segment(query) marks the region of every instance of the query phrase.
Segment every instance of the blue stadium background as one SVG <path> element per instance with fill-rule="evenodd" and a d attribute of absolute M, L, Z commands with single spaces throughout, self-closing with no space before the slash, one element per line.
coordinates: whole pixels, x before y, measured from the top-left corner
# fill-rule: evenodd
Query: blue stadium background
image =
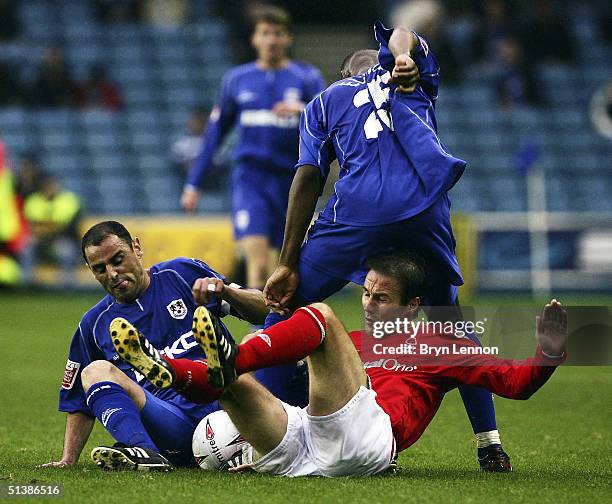
<path fill-rule="evenodd" d="M 16 56 L 21 79 L 34 79 L 44 48 L 60 42 L 75 78 L 81 78 L 92 63 L 104 62 L 113 80 L 119 84 L 126 106 L 121 112 L 56 108 L 5 107 L 0 109 L 0 138 L 6 143 L 12 165 L 18 167 L 20 156 L 36 151 L 45 170 L 59 175 L 64 186 L 82 195 L 89 214 L 163 214 L 180 212 L 179 199 L 183 178 L 169 160 L 170 145 L 183 131 L 189 113 L 195 106 L 213 104 L 222 74 L 236 62 L 231 47 L 232 29 L 212 1 L 190 1 L 189 23 L 174 27 L 135 23 L 104 25 L 95 19 L 92 2 L 73 0 L 21 0 L 18 4 L 23 33 Z M 440 135 L 452 152 L 469 161 L 469 169 L 452 194 L 454 209 L 465 212 L 510 212 L 527 210 L 526 181 L 521 159 L 535 149 L 536 164 L 545 174 L 547 211 L 612 213 L 612 143 L 595 132 L 589 117 L 589 103 L 594 93 L 611 79 L 612 48 L 598 31 L 595 15 L 588 7 L 572 10 L 570 27 L 575 41 L 575 63 L 538 66 L 535 78 L 547 100 L 547 106 L 538 108 L 522 106 L 505 109 L 498 107 L 494 82 L 477 66 L 467 68 L 461 81 L 442 85 L 437 111 Z M 523 231 L 502 236 L 483 234 L 480 266 L 529 268 L 529 254 L 507 252 L 528 247 L 529 236 Z M 557 239 L 551 237 L 551 264 L 566 267 L 575 255 L 571 242 L 562 232 Z M 230 210 L 226 182 L 205 197 L 203 211 L 224 212 Z"/>

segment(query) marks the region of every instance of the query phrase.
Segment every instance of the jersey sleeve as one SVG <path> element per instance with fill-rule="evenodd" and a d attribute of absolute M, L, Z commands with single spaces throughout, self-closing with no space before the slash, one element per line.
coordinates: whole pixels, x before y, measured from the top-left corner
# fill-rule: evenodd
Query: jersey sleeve
<path fill-rule="evenodd" d="M 458 384 L 474 385 L 483 387 L 500 396 L 512 399 L 527 399 L 543 386 L 554 372 L 557 366 L 564 362 L 565 357 L 553 358 L 548 356 L 538 347 L 534 357 L 524 360 L 515 360 L 503 359 L 488 355 L 464 355 L 458 356 L 458 366 L 441 367 L 439 374 L 451 379 Z M 475 346 L 474 342 L 468 341 L 465 346 Z"/>
<path fill-rule="evenodd" d="M 201 187 L 204 181 L 205 176 L 211 165 L 215 153 L 225 136 L 235 123 L 237 111 L 236 103 L 234 97 L 234 80 L 231 73 L 224 76 L 221 86 L 220 96 L 217 104 L 212 110 L 206 130 L 203 137 L 200 151 L 191 168 L 187 180 L 187 184 L 196 187 Z"/>
<path fill-rule="evenodd" d="M 300 123 L 299 159 L 296 168 L 306 165 L 311 165 L 318 168 L 322 179 L 326 179 L 329 173 L 331 163 L 335 158 L 335 154 L 331 141 L 331 137 L 327 130 L 327 123 L 325 115 L 324 94 L 320 94 L 309 103 L 301 114 Z"/>
<path fill-rule="evenodd" d="M 429 97 L 433 99 L 437 98 L 439 85 L 439 66 L 437 60 L 430 50 L 427 41 L 415 32 L 413 32 L 419 42 L 416 48 L 412 51 L 411 56 L 417 66 L 420 76 L 419 84 Z M 375 37 L 379 45 L 378 59 L 381 66 L 389 71 L 393 70 L 395 63 L 395 59 L 388 46 L 389 41 L 394 29 L 388 29 L 378 20 L 375 25 Z"/>
<path fill-rule="evenodd" d="M 188 285 L 190 289 L 198 278 L 207 278 L 205 277 L 217 278 L 226 282 L 224 275 L 217 272 L 204 262 L 198 259 L 190 258 L 177 258 L 164 266 L 174 270 Z M 163 269 L 163 267 L 160 263 L 160 268 Z"/>
<path fill-rule="evenodd" d="M 93 417 L 93 414 L 86 403 L 86 396 L 81 384 L 81 373 L 84 368 L 95 360 L 106 359 L 94 341 L 93 334 L 88 328 L 84 320 L 82 320 L 72 338 L 69 350 L 68 357 L 59 395 L 59 411 L 71 413 L 80 412 Z"/>

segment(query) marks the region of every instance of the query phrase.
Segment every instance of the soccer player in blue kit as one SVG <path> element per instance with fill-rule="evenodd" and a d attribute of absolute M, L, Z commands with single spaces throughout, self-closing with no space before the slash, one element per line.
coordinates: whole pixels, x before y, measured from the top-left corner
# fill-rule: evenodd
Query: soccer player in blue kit
<path fill-rule="evenodd" d="M 235 67 L 224 76 L 217 106 L 213 109 L 200 152 L 191 169 L 181 199 L 182 206 L 188 211 L 195 211 L 200 199 L 200 188 L 204 182 L 215 152 L 226 135 L 236 125 L 238 129 L 239 139 L 233 153 L 235 164 L 232 174 L 232 207 L 234 234 L 246 259 L 247 287 L 262 289 L 276 261 L 282 241 L 289 191 L 295 170 L 299 139 L 299 115 L 309 101 L 325 87 L 320 72 L 311 65 L 290 60 L 287 53 L 292 41 L 289 30 L 290 18 L 284 10 L 272 5 L 257 10 L 254 16 L 254 30 L 251 42 L 257 53 L 256 61 Z"/>
<path fill-rule="evenodd" d="M 271 325 L 294 307 L 324 300 L 351 281 L 362 285 L 367 272 L 366 261 L 371 256 L 391 249 L 409 249 L 425 257 L 430 268 L 425 306 L 456 306 L 451 311 L 452 317 L 461 318 L 456 288 L 463 283 L 455 253 L 455 242 L 450 221 L 450 201 L 447 193 L 462 175 L 467 163 L 450 155 L 438 137 L 435 110 L 439 79 L 439 67 L 425 40 L 413 32 L 402 28 L 388 30 L 379 21 L 374 28 L 380 51 L 357 51 L 345 59 L 341 69 L 343 79 L 330 86 L 307 105 L 300 123 L 300 152 L 296 175 L 291 187 L 284 240 L 278 266 L 266 284 L 264 295 L 269 306 L 276 312 L 269 315 L 265 326 Z M 483 389 L 463 386 L 460 391 L 477 440 L 479 462 L 483 471 L 511 471 L 510 460 L 501 447 L 491 393 Z M 258 378 L 281 399 L 291 401 L 293 392 L 288 387 L 295 372 L 294 365 L 259 371 Z M 333 158 L 339 161 L 340 175 L 332 196 L 303 241 Z"/>
<path fill-rule="evenodd" d="M 83 257 L 92 273 L 108 294 L 83 316 L 71 341 L 66 368 L 60 391 L 59 410 L 67 413 L 62 459 L 44 466 L 68 466 L 76 463 L 97 419 L 118 443 L 113 447 L 96 447 L 91 456 L 100 466 L 111 468 L 117 463 L 132 469 L 166 469 L 171 466 L 194 466 L 191 444 L 193 432 L 202 418 L 219 407 L 218 402 L 203 405 L 194 403 L 174 392 L 157 390 L 150 382 L 155 377 L 138 375 L 115 351 L 109 330 L 110 322 L 120 315 L 145 334 L 166 358 L 204 359 L 205 355 L 191 333 L 193 313 L 197 305 L 205 305 L 218 316 L 232 314 L 253 323 L 262 323 L 268 311 L 260 291 L 245 289 L 230 283 L 206 264 L 196 259 L 178 258 L 157 264 L 146 270 L 142 263 L 143 250 L 138 238 L 133 239 L 125 227 L 113 220 L 95 224 L 82 238 Z M 221 325 L 224 334 L 231 338 L 226 326 Z"/>

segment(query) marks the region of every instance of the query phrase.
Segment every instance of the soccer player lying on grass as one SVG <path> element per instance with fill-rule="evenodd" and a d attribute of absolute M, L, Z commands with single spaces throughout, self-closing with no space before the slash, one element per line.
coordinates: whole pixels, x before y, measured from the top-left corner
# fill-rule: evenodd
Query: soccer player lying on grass
<path fill-rule="evenodd" d="M 198 308 L 194 316 L 193 334 L 208 356 L 208 365 L 183 359 L 163 359 L 125 320 L 117 319 L 110 325 L 113 342 L 121 354 L 144 374 L 154 372 L 167 377 L 164 386 L 175 388 L 195 402 L 206 402 L 218 396 L 218 388 L 224 389 L 219 401 L 247 443 L 243 452 L 245 464 L 232 471 L 249 467 L 259 472 L 288 476 L 365 476 L 380 473 L 392 466 L 398 452 L 407 448 L 418 439 L 432 419 L 446 392 L 462 383 L 482 386 L 503 397 L 526 400 L 545 383 L 565 357 L 567 334 L 567 315 L 558 301 L 551 300 L 536 320 L 537 349 L 534 357 L 523 361 L 504 360 L 485 355 L 450 355 L 443 365 L 434 361 L 422 361 L 427 365 L 386 367 L 381 361 L 363 364 L 359 354 L 360 343 L 369 341 L 361 332 L 348 333 L 332 310 L 321 302 L 298 309 L 292 317 L 250 337 L 246 342 L 236 345 L 225 337 L 216 318 L 203 307 Z M 384 318 L 385 312 L 403 306 L 418 307 L 426 279 L 425 270 L 416 262 L 406 260 L 399 265 L 403 271 L 400 277 L 389 276 L 382 261 L 375 264 L 366 277 L 362 301 L 367 327 Z M 288 405 L 275 397 L 249 374 L 253 370 L 306 358 L 310 374 L 309 405 L 304 409 Z M 472 340 L 445 335 L 419 333 L 413 337 L 426 339 L 429 346 L 453 346 L 479 348 Z"/>
<path fill-rule="evenodd" d="M 118 315 L 146 331 L 152 342 L 168 356 L 199 360 L 205 356 L 191 334 L 191 322 L 195 308 L 203 303 L 218 317 L 230 314 L 243 318 L 252 323 L 261 323 L 267 312 L 261 292 L 239 288 L 227 281 L 203 262 L 194 259 L 178 258 L 145 268 L 142 263 L 143 250 L 137 237 L 133 239 L 127 229 L 118 222 L 108 221 L 95 224 L 82 238 L 83 257 L 92 273 L 108 294 L 84 315 L 72 339 L 60 394 L 59 409 L 67 413 L 62 459 L 44 466 L 68 466 L 76 463 L 93 427 L 96 417 L 118 443 L 139 447 L 131 452 L 120 446 L 92 452 L 92 458 L 101 465 L 121 463 L 130 468 L 151 469 L 167 469 L 170 462 L 177 466 L 194 465 L 191 447 L 192 435 L 201 418 L 220 408 L 217 402 L 205 405 L 192 403 L 173 390 L 159 390 L 119 358 L 108 334 L 109 323 Z M 218 329 L 231 341 L 231 334 L 221 322 Z M 148 379 L 155 382 L 155 376 L 147 375 Z"/>

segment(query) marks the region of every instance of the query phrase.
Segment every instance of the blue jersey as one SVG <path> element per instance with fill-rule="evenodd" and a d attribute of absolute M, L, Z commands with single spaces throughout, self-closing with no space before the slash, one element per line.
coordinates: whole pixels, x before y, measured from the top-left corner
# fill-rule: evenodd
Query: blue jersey
<path fill-rule="evenodd" d="M 301 117 L 299 161 L 297 166 L 308 165 L 317 166 L 323 179 L 328 176 L 331 161 L 337 157 L 340 167 L 339 181 L 335 184 L 335 190 L 322 215 L 334 222 L 356 226 L 374 226 L 401 221 L 418 214 L 429 207 L 454 185 L 465 169 L 466 162 L 450 155 L 438 137 L 435 116 L 435 104 L 438 88 L 438 65 L 426 42 L 419 36 L 419 46 L 411 53 L 420 73 L 420 81 L 415 92 L 407 95 L 396 92 L 396 86 L 388 84 L 394 64 L 394 59 L 387 46 L 391 32 L 377 22 L 374 32 L 380 44 L 379 63 L 364 74 L 338 81 L 309 103 Z"/>
<path fill-rule="evenodd" d="M 80 382 L 80 371 L 94 360 L 105 360 L 110 361 L 146 390 L 163 400 L 175 404 L 188 415 L 198 418 L 202 406 L 191 403 L 171 389 L 157 389 L 127 363 L 121 360 L 115 350 L 109 335 L 109 324 L 116 316 L 125 318 L 143 333 L 153 346 L 170 358 L 200 359 L 206 357 L 193 336 L 191 330 L 193 313 L 196 307 L 191 289 L 196 279 L 203 277 L 224 278 L 201 261 L 185 258 L 179 258 L 154 265 L 150 269 L 151 286 L 137 299 L 130 303 L 117 303 L 109 294 L 84 315 L 71 341 L 66 369 L 60 392 L 59 410 L 66 412 L 81 412 L 93 416 L 86 403 L 86 397 Z M 230 313 L 230 306 L 226 302 L 215 300 L 206 306 L 214 314 L 221 316 Z M 231 337 L 226 327 L 221 323 L 224 332 Z"/>
<path fill-rule="evenodd" d="M 308 102 L 325 87 L 321 74 L 316 68 L 310 65 L 291 61 L 286 67 L 275 70 L 266 70 L 259 68 L 255 62 L 239 66 L 229 71 L 223 78 L 218 104 L 213 110 L 204 137 L 201 151 L 193 165 L 187 180 L 188 184 L 198 187 L 202 185 L 205 175 L 211 164 L 214 154 L 224 137 L 233 126 L 238 125 L 239 139 L 233 153 L 234 160 L 241 163 L 248 163 L 272 170 L 293 171 L 297 156 L 299 132 L 299 116 L 278 117 L 272 110 L 275 104 L 282 101 L 289 102 Z"/>

